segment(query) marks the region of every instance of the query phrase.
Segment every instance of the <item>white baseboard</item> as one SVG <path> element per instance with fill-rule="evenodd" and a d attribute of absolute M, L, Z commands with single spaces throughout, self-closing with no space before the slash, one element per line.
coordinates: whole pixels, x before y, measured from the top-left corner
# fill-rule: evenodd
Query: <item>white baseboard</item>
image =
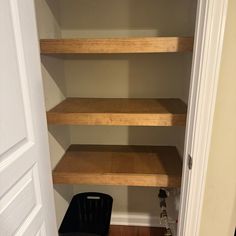
<path fill-rule="evenodd" d="M 114 225 L 124 225 L 143 226 L 155 227 L 159 227 L 163 226 L 160 224 L 160 218 L 156 216 L 151 216 L 147 214 L 141 214 L 123 213 L 113 213 L 111 219 L 111 224 Z"/>
<path fill-rule="evenodd" d="M 111 219 L 111 225 L 120 225 L 135 226 L 139 226 L 158 227 L 166 227 L 163 225 L 161 225 L 160 220 L 160 218 L 156 216 L 151 216 L 147 214 L 143 214 L 125 213 L 113 213 Z M 169 218 L 169 222 L 171 230 L 173 235 L 176 236 L 176 231 L 177 227 L 176 222 L 172 219 Z"/>

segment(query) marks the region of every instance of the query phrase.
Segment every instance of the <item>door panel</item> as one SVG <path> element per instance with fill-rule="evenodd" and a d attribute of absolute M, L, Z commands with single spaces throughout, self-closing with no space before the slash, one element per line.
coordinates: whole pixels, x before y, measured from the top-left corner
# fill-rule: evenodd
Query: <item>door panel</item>
<path fill-rule="evenodd" d="M 35 161 L 30 152 L 28 153 L 27 151 L 32 148 L 33 144 L 31 143 L 28 145 L 23 145 L 16 151 L 12 153 L 9 153 L 4 160 L 5 161 L 0 161 L 0 197 L 2 197 L 6 192 L 8 190 L 25 174 L 25 172 L 31 169 L 35 162 Z"/>
<path fill-rule="evenodd" d="M 48 234 L 46 234 L 45 228 L 45 224 L 43 220 L 43 217 L 42 208 L 35 208 L 31 215 L 26 222 L 22 225 L 20 230 L 14 235 L 17 236 L 39 235 L 47 236 L 45 235 L 47 235 L 51 236 Z M 41 233 L 42 231 L 43 233 L 43 234 Z M 56 235 L 55 233 L 54 235 Z"/>
<path fill-rule="evenodd" d="M 52 236 L 57 235 L 54 204 L 53 200 L 51 172 L 49 157 L 46 123 L 41 74 L 37 33 L 35 20 L 34 1 L 30 0 L 2 0 L 0 8 L 0 27 L 2 35 L 0 46 L 0 61 L 1 65 L 0 76 L 0 109 L 1 113 L 0 120 L 0 231 L 0 235 L 8 236 L 17 235 L 45 235 Z"/>
<path fill-rule="evenodd" d="M 14 235 L 18 229 L 27 217 L 39 204 L 37 203 L 35 189 L 35 185 L 34 180 L 32 175 L 32 171 L 31 171 L 20 179 L 18 183 L 9 191 L 4 196 L 1 200 L 0 215 L 0 221 L 1 223 L 0 228 L 0 232 L 4 235 Z M 11 223 L 14 221 L 14 224 Z"/>
<path fill-rule="evenodd" d="M 1 24 L 0 29 L 3 29 L 5 34 L 1 34 L 5 36 L 1 41 L 0 51 L 2 56 L 0 57 L 0 61 L 1 65 L 5 65 L 6 61 L 10 63 L 8 66 L 1 66 L 0 75 L 1 79 L 0 90 L 0 96 L 1 118 L 1 127 L 0 148 L 0 155 L 27 137 L 26 123 L 25 120 L 23 101 L 23 97 L 21 91 L 21 81 L 19 69 L 19 66 L 17 62 L 17 55 L 14 31 L 12 26 L 13 24 L 11 17 L 10 6 L 10 1 L 4 1 L 5 7 L 0 7 L 0 20 Z M 9 96 L 9 91 L 15 96 Z M 4 80 L 8 80 L 6 84 Z"/>

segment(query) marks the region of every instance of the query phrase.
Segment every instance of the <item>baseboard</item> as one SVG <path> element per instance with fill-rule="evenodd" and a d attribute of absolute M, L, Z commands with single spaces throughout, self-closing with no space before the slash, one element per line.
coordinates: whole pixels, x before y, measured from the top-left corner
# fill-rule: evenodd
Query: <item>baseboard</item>
<path fill-rule="evenodd" d="M 155 216 L 151 216 L 147 214 L 141 214 L 123 213 L 113 213 L 111 219 L 111 224 L 114 225 L 124 225 L 143 226 L 155 227 L 159 227 L 163 226 L 160 224 L 160 218 Z"/>

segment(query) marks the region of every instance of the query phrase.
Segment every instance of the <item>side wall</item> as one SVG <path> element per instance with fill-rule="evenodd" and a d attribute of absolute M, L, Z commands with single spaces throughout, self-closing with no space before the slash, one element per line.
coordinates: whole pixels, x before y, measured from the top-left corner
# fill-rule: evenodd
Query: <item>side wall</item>
<path fill-rule="evenodd" d="M 236 225 L 236 125 L 235 121 L 236 113 L 236 59 L 235 61 L 236 49 L 235 43 L 236 41 L 236 0 L 229 0 L 228 12 L 224 42 L 219 84 L 215 111 L 213 129 L 211 148 L 208 166 L 207 177 L 202 215 L 200 233 L 201 236 L 215 235 L 216 236 L 233 236 Z"/>
<path fill-rule="evenodd" d="M 46 110 L 50 109 L 60 102 L 65 99 L 66 89 L 65 85 L 64 72 L 64 60 L 59 58 L 52 57 L 46 56 L 41 56 L 41 61 L 44 90 Z M 35 0 L 38 29 L 39 38 L 60 38 L 61 36 L 59 14 L 59 5 L 57 0 Z M 57 163 L 68 147 L 70 143 L 69 131 L 68 127 L 61 127 L 49 126 L 49 141 L 50 153 L 52 168 L 54 168 Z M 56 212 L 58 226 L 63 218 L 68 205 L 68 201 L 70 201 L 72 194 L 72 188 L 70 185 L 60 186 L 54 186 L 54 193 Z"/>

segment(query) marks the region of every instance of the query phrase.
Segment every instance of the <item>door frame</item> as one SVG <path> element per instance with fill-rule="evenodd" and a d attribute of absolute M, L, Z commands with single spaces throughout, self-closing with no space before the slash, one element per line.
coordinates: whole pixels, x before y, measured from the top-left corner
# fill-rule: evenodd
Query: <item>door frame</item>
<path fill-rule="evenodd" d="M 200 228 L 202 208 L 204 196 L 208 159 L 210 148 L 213 120 L 218 82 L 223 42 L 226 17 L 227 13 L 228 0 L 198 0 L 196 20 L 195 38 L 190 87 L 187 122 L 186 126 L 185 145 L 183 167 L 182 182 L 178 231 L 178 236 L 198 236 Z M 192 167 L 189 171 L 189 162 L 190 156 L 192 159 Z"/>

